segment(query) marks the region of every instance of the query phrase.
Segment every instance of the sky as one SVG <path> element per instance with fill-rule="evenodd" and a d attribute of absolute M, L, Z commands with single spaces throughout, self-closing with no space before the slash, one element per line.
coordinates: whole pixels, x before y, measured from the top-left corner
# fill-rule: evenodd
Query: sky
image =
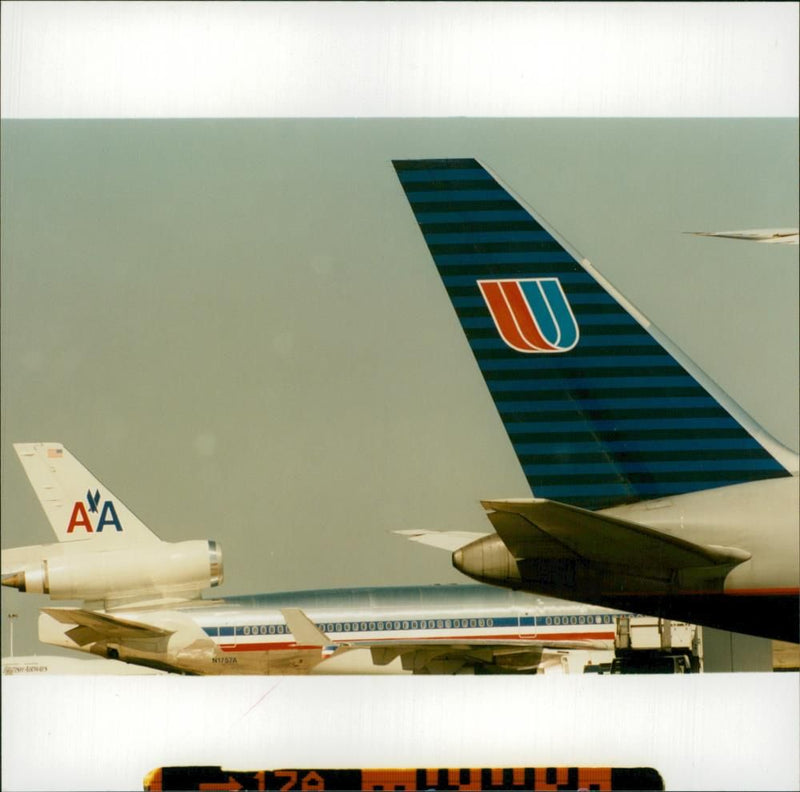
<path fill-rule="evenodd" d="M 2 436 L 2 547 L 47 543 L 54 539 L 12 448 L 12 442 L 60 441 L 164 541 L 213 538 L 222 544 L 226 578 L 219 595 L 312 588 L 464 582 L 444 553 L 406 542 L 390 532 L 402 529 L 489 531 L 479 499 L 529 496 L 527 485 L 392 168 L 391 158 L 475 157 L 495 172 L 780 441 L 798 450 L 798 248 L 695 237 L 682 232 L 796 224 L 798 123 L 784 119 L 576 119 L 18 120 L 3 121 Z M 16 612 L 15 653 L 41 652 L 34 632 L 38 598 L 3 588 L 3 613 Z"/>

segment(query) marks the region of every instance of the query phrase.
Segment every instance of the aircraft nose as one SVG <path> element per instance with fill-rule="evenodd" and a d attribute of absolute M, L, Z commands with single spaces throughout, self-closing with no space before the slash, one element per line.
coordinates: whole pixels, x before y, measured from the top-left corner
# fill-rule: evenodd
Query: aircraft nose
<path fill-rule="evenodd" d="M 462 570 L 463 566 L 463 549 L 457 549 L 452 554 L 452 564 L 457 570 Z"/>

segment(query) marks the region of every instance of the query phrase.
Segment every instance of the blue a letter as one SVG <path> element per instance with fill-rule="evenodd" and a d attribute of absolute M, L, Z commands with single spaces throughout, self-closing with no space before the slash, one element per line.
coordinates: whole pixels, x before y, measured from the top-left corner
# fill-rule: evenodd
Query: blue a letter
<path fill-rule="evenodd" d="M 102 513 L 95 532 L 101 532 L 106 524 L 113 525 L 117 531 L 123 531 L 112 502 L 110 501 L 105 501 L 103 507 Z"/>

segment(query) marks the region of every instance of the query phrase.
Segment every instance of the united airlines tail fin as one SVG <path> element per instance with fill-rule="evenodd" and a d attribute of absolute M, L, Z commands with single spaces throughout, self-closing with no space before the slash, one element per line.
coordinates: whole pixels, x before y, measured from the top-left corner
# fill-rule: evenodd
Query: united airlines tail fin
<path fill-rule="evenodd" d="M 797 455 L 768 435 L 587 262 L 576 257 L 475 159 L 394 160 L 395 169 L 529 483 L 536 496 L 591 509 L 763 479 L 787 476 L 797 471 Z"/>
<path fill-rule="evenodd" d="M 117 498 L 106 488 L 60 443 L 20 443 L 13 446 L 59 542 L 69 542 L 102 537 L 106 541 L 113 536 L 115 544 L 139 544 L 159 541 L 157 537 Z"/>

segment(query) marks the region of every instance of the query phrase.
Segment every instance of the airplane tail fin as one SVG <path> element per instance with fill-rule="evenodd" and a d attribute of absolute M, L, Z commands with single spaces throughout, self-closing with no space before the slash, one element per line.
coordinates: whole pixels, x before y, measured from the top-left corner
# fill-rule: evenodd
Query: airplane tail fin
<path fill-rule="evenodd" d="M 591 509 L 786 475 L 797 471 L 797 455 L 768 435 L 587 262 L 576 259 L 557 238 L 475 159 L 394 160 L 396 172 L 530 485 L 536 496 Z"/>
<path fill-rule="evenodd" d="M 160 541 L 118 498 L 106 488 L 60 443 L 20 443 L 13 446 L 59 542 L 68 542 L 99 538 L 107 541 L 112 537 L 115 544 L 138 544 Z"/>

